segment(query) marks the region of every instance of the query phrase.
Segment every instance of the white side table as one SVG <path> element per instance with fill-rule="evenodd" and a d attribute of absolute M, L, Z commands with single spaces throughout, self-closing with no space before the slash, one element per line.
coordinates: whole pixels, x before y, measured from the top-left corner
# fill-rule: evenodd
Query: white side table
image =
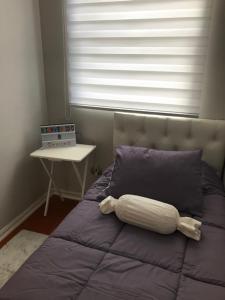
<path fill-rule="evenodd" d="M 60 190 L 57 186 L 54 179 L 53 175 L 54 171 L 54 163 L 58 161 L 67 161 L 71 162 L 75 175 L 77 178 L 81 188 L 81 191 L 79 199 L 82 199 L 84 195 L 88 166 L 88 159 L 90 154 L 95 150 L 96 146 L 94 145 L 89 145 L 77 144 L 76 146 L 68 147 L 39 149 L 30 154 L 30 156 L 39 159 L 49 178 L 48 190 L 47 192 L 45 208 L 44 215 L 45 216 L 47 215 L 50 197 L 51 192 L 52 184 L 62 200 L 63 200 Z M 84 167 L 83 176 L 81 175 L 79 170 L 76 164 L 81 162 L 84 161 Z M 50 170 L 48 168 L 46 164 L 45 160 L 51 161 Z"/>

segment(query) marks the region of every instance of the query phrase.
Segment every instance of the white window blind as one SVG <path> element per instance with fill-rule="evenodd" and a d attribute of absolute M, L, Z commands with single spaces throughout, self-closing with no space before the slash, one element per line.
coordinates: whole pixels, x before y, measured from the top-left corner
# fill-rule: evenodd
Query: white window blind
<path fill-rule="evenodd" d="M 66 0 L 66 29 L 69 95 L 70 103 L 83 106 L 114 108 L 119 109 L 140 110 L 192 114 L 197 114 L 199 110 L 200 100 L 208 43 L 209 29 L 212 1 L 201 0 Z"/>

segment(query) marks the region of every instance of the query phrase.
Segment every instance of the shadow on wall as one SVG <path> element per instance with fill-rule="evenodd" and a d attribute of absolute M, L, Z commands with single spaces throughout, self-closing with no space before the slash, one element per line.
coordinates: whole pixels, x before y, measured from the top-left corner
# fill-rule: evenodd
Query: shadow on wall
<path fill-rule="evenodd" d="M 27 145 L 25 140 L 24 145 L 24 149 L 16 149 L 20 151 L 21 155 L 17 151 L 17 161 L 10 162 L 9 157 L 7 160 L 7 168 L 4 172 L 5 176 L 2 176 L 1 180 L 3 181 L 1 192 L 1 197 L 5 201 L 1 201 L 0 210 L 0 230 L 8 221 L 12 216 L 16 216 L 20 213 L 45 193 L 47 182 L 40 164 L 38 160 L 35 160 L 29 157 L 29 153 L 33 150 L 34 145 Z M 12 156 L 11 152 L 8 156 Z"/>

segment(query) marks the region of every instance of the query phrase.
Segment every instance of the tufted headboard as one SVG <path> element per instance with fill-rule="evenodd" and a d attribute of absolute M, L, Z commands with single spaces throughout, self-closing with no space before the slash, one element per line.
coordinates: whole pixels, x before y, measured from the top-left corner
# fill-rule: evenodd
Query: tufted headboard
<path fill-rule="evenodd" d="M 225 156 L 225 121 L 187 118 L 157 116 L 140 114 L 118 113 L 114 113 L 114 149 L 119 145 L 130 145 L 141 146 L 164 150 L 184 150 L 203 149 L 203 159 L 216 169 L 221 176 L 222 174 Z"/>

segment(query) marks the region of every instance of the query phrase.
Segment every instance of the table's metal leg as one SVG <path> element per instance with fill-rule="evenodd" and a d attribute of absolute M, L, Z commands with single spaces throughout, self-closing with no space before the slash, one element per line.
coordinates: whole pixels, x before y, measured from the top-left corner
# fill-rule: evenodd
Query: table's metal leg
<path fill-rule="evenodd" d="M 85 162 L 84 171 L 83 177 L 82 186 L 81 198 L 83 198 L 85 190 L 86 180 L 87 176 L 88 164 L 88 157 L 87 157 Z"/>
<path fill-rule="evenodd" d="M 43 159 L 40 158 L 40 160 L 42 164 L 42 165 L 46 172 L 49 177 L 49 179 L 51 179 L 55 189 L 59 195 L 62 201 L 64 201 L 63 197 L 62 196 L 61 192 L 58 188 L 52 175 L 49 171 L 46 165 L 43 160 Z"/>
<path fill-rule="evenodd" d="M 49 181 L 48 189 L 46 199 L 45 209 L 44 212 L 44 216 L 48 216 L 47 215 L 49 204 L 51 192 L 52 182 L 52 178 L 50 178 Z M 50 172 L 51 176 L 53 176 L 54 167 L 54 163 L 55 162 L 51 161 L 51 165 Z"/>

